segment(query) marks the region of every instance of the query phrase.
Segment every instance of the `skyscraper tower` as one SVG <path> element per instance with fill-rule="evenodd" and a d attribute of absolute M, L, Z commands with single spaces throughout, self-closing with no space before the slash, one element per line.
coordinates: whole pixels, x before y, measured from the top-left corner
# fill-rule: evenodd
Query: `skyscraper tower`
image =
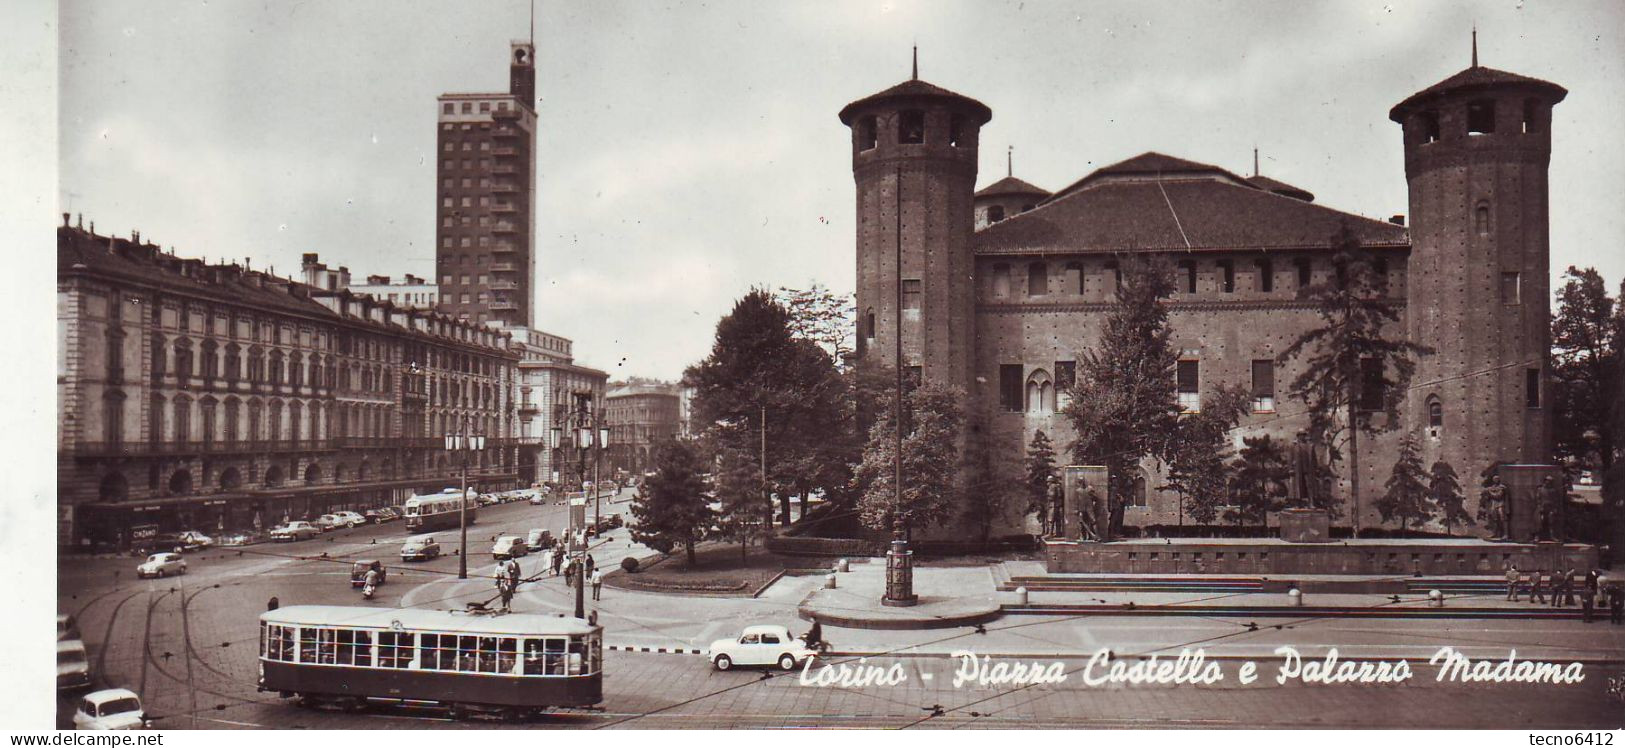
<path fill-rule="evenodd" d="M 979 129 L 993 117 L 990 109 L 982 103 L 914 78 L 843 107 L 838 118 L 852 129 L 852 156 L 856 193 L 857 307 L 859 311 L 858 350 L 860 358 L 890 367 L 896 363 L 898 324 L 900 316 L 902 365 L 908 371 L 961 387 L 969 387 L 974 359 L 974 267 L 970 244 Z"/>
<path fill-rule="evenodd" d="M 534 154 L 536 119 L 534 49 L 530 41 L 512 41 L 508 93 L 447 93 L 439 96 L 438 136 L 436 273 L 444 312 L 476 322 L 497 322 L 511 326 L 532 326 L 532 280 L 534 276 L 533 226 L 535 177 Z"/>
<path fill-rule="evenodd" d="M 1419 359 L 1407 417 L 1423 428 L 1431 458 L 1449 461 L 1470 486 L 1481 470 L 1496 462 L 1549 463 L 1551 438 L 1549 391 L 1550 310 L 1548 224 L 1548 173 L 1553 105 L 1564 99 L 1567 90 L 1552 83 L 1479 66 L 1474 43 L 1473 66 L 1404 100 L 1390 111 L 1390 119 L 1402 125 L 1412 227 L 1408 277 L 1406 323 L 1410 340 L 1432 346 L 1437 352 Z M 1525 501 L 1516 513 L 1534 512 Z"/>

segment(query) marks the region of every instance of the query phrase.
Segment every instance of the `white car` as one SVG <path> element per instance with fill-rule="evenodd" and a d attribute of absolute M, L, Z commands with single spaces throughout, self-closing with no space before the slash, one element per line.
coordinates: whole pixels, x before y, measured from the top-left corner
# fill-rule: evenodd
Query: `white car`
<path fill-rule="evenodd" d="M 502 560 L 526 556 L 529 550 L 524 537 L 510 536 L 500 536 L 495 542 L 492 548 L 492 554 L 495 559 Z"/>
<path fill-rule="evenodd" d="M 75 639 L 57 641 L 57 688 L 61 690 L 83 688 L 91 685 L 91 674 L 86 647 L 82 641 Z"/>
<path fill-rule="evenodd" d="M 309 522 L 303 521 L 292 521 L 275 528 L 270 533 L 270 537 L 274 540 L 285 540 L 289 541 L 310 539 L 321 533 L 320 529 Z"/>
<path fill-rule="evenodd" d="M 179 553 L 166 552 L 153 554 L 144 562 L 137 567 L 137 578 L 164 577 L 175 574 L 186 574 L 187 565 L 183 557 Z"/>
<path fill-rule="evenodd" d="M 353 511 L 341 511 L 333 513 L 336 517 L 349 527 L 358 527 L 367 524 L 366 518 L 362 515 Z"/>
<path fill-rule="evenodd" d="M 792 670 L 806 660 L 816 656 L 816 652 L 808 648 L 803 641 L 790 635 L 786 627 L 775 625 L 748 626 L 739 637 L 734 639 L 719 639 L 711 644 L 708 654 L 717 670 L 728 670 L 737 665 L 764 666 L 775 666 L 782 670 Z"/>
<path fill-rule="evenodd" d="M 214 539 L 198 531 L 190 530 L 179 533 L 177 537 L 187 550 L 196 550 L 209 548 L 213 546 L 215 542 Z"/>
<path fill-rule="evenodd" d="M 140 729 L 146 726 L 144 711 L 138 695 L 126 689 L 107 689 L 84 695 L 72 719 L 76 730 L 129 730 Z"/>
<path fill-rule="evenodd" d="M 347 525 L 347 521 L 340 518 L 335 514 L 323 514 L 313 522 L 315 527 L 324 532 L 338 529 Z"/>

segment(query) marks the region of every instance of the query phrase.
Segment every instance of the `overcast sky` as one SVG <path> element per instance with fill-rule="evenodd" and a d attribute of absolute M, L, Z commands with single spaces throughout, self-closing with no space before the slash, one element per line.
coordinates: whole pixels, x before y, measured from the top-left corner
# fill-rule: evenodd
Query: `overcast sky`
<path fill-rule="evenodd" d="M 984 101 L 995 115 L 982 134 L 980 187 L 1004 175 L 1006 145 L 1015 146 L 1015 175 L 1053 191 L 1102 166 L 1150 149 L 1250 174 L 1253 145 L 1261 149 L 1263 173 L 1315 192 L 1318 203 L 1377 218 L 1407 211 L 1399 128 L 1385 116 L 1393 103 L 1468 66 L 1470 27 L 1478 23 L 1481 64 L 1553 81 L 1571 92 L 1555 111 L 1551 190 L 1552 268 L 1594 264 L 1616 291 L 1625 268 L 1625 3 L 1607 2 L 1402 3 L 810 2 L 548 2 L 536 4 L 539 110 L 537 327 L 575 339 L 577 360 L 612 373 L 673 378 L 708 351 L 717 318 L 753 285 L 803 287 L 815 280 L 844 292 L 853 288 L 853 196 L 847 132 L 835 116 L 843 104 L 908 78 L 910 44 L 920 44 L 920 78 Z M 527 0 L 472 2 L 63 2 L 61 20 L 60 202 L 108 234 L 135 230 L 184 256 L 234 259 L 294 276 L 304 251 L 355 273 L 433 276 L 435 98 L 440 92 L 506 90 L 508 41 L 530 34 Z"/>

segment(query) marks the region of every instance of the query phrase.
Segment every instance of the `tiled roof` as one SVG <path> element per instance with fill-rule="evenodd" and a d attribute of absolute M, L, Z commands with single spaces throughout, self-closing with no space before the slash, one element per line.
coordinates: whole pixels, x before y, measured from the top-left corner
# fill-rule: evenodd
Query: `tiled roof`
<path fill-rule="evenodd" d="M 1264 190 L 1309 202 L 1313 201 L 1314 195 L 1306 190 L 1262 175 L 1256 175 L 1246 178 L 1248 182 Z"/>
<path fill-rule="evenodd" d="M 1047 191 L 1013 176 L 1007 176 L 974 193 L 976 197 L 986 197 L 1004 195 L 1033 195 L 1046 197 L 1051 194 Z"/>
<path fill-rule="evenodd" d="M 1054 201 L 1094 183 L 1116 177 L 1131 179 L 1164 176 L 1169 178 L 1202 176 L 1219 177 L 1244 182 L 1243 178 L 1219 167 L 1178 158 L 1155 152 L 1147 152 L 1126 160 L 1100 168 L 1054 194 L 1049 201 Z"/>
<path fill-rule="evenodd" d="M 1408 246 L 1406 229 L 1387 222 L 1343 212 L 1266 191 L 1222 169 L 1157 154 L 1147 154 L 1123 164 L 1102 169 L 1033 209 L 986 228 L 973 235 L 974 249 L 979 253 L 1022 252 L 1105 252 L 1162 250 L 1290 249 L 1327 247 L 1340 224 L 1346 223 L 1363 243 L 1384 246 Z M 1102 176 L 1110 174 L 1137 174 L 1137 178 L 1107 179 Z M 1166 167 L 1159 176 L 1148 167 L 1159 166 Z"/>
<path fill-rule="evenodd" d="M 1464 70 L 1438 83 L 1412 95 L 1393 107 L 1390 112 L 1390 119 L 1401 123 L 1408 111 L 1446 93 L 1482 88 L 1509 86 L 1525 86 L 1541 89 L 1555 96 L 1554 103 L 1563 99 L 1568 91 L 1560 86 L 1543 80 L 1480 66 L 1475 66 Z"/>
<path fill-rule="evenodd" d="M 916 79 L 904 82 L 846 105 L 838 115 L 843 124 L 850 125 L 854 114 L 859 109 L 880 101 L 896 98 L 935 99 L 952 101 L 967 106 L 980 115 L 982 122 L 990 121 L 993 113 L 987 106 L 976 100 L 934 85 Z"/>

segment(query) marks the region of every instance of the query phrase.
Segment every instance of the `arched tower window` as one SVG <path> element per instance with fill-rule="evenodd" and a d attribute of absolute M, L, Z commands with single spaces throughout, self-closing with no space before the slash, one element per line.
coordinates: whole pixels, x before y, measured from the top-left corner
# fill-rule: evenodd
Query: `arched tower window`
<path fill-rule="evenodd" d="M 949 123 L 948 144 L 953 147 L 962 147 L 969 144 L 965 141 L 964 122 L 964 117 L 960 114 L 955 113 L 950 115 Z"/>
<path fill-rule="evenodd" d="M 1522 132 L 1527 133 L 1536 133 L 1541 131 L 1541 125 L 1539 119 L 1540 112 L 1538 100 L 1531 98 L 1523 100 L 1522 109 Z"/>
<path fill-rule="evenodd" d="M 1496 126 L 1496 108 L 1494 100 L 1486 99 L 1470 101 L 1467 105 L 1467 129 L 1468 135 L 1481 135 L 1494 133 Z"/>
<path fill-rule="evenodd" d="M 1435 395 L 1429 397 L 1426 406 L 1427 410 L 1428 428 L 1433 429 L 1442 428 L 1443 422 L 1442 401 Z"/>
<path fill-rule="evenodd" d="M 1137 467 L 1133 469 L 1131 485 L 1127 505 L 1143 507 L 1148 506 L 1147 489 L 1147 477 L 1144 470 Z"/>
<path fill-rule="evenodd" d="M 993 266 L 992 271 L 992 293 L 994 297 L 1000 299 L 1010 297 L 1010 265 L 1000 263 Z"/>
<path fill-rule="evenodd" d="M 1421 111 L 1417 116 L 1420 144 L 1427 144 L 1437 142 L 1441 139 L 1441 132 L 1439 116 L 1436 110 Z"/>
<path fill-rule="evenodd" d="M 898 126 L 898 143 L 903 144 L 925 144 L 925 114 L 923 110 L 904 110 L 899 113 Z"/>
<path fill-rule="evenodd" d="M 1028 378 L 1026 384 L 1025 411 L 1030 415 L 1047 415 L 1053 413 L 1055 408 L 1055 390 L 1049 374 L 1040 368 L 1034 371 Z"/>
<path fill-rule="evenodd" d="M 1028 264 L 1028 297 L 1034 297 L 1048 294 L 1048 281 L 1047 264 L 1042 262 L 1033 262 Z"/>
<path fill-rule="evenodd" d="M 1481 201 L 1475 208 L 1474 213 L 1474 230 L 1477 235 L 1483 237 L 1487 237 L 1490 232 L 1490 211 L 1488 202 Z"/>
<path fill-rule="evenodd" d="M 992 205 L 987 208 L 986 216 L 988 225 L 1004 220 L 1005 216 L 1005 211 L 1003 206 L 999 205 Z"/>
<path fill-rule="evenodd" d="M 857 130 L 858 145 L 859 151 L 867 151 L 875 148 L 878 143 L 878 125 L 876 116 L 870 115 L 860 118 Z"/>

